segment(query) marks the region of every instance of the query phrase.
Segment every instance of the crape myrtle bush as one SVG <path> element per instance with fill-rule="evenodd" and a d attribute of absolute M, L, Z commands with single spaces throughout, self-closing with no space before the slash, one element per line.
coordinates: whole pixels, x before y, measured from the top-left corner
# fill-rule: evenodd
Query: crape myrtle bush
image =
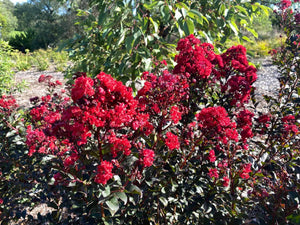
<path fill-rule="evenodd" d="M 214 54 L 214 47 L 210 44 L 201 42 L 192 35 L 179 41 L 177 49 L 179 53 L 175 58 L 177 64 L 172 71 L 163 70 L 166 62 L 160 62 L 155 71 L 143 73 L 144 86 L 134 96 L 132 90 L 102 71 L 93 80 L 84 73 L 77 73 L 74 85 L 68 92 L 70 97 L 63 97 L 63 93 L 54 93 L 52 88 L 60 84 L 60 81 L 52 82 L 49 77 L 41 76 L 39 81 L 49 83 L 50 94 L 41 98 L 32 99 L 34 106 L 29 112 L 31 121 L 27 128 L 26 143 L 29 148 L 28 154 L 33 157 L 48 156 L 47 164 L 49 171 L 48 203 L 54 210 L 48 216 L 38 218 L 52 223 L 145 224 L 239 224 L 254 219 L 262 224 L 297 223 L 297 214 L 299 210 L 298 162 L 299 158 L 299 130 L 298 113 L 292 101 L 290 92 L 282 93 L 278 99 L 284 99 L 284 106 L 271 103 L 271 110 L 267 113 L 258 112 L 254 106 L 249 105 L 254 89 L 252 85 L 256 78 L 256 69 L 248 63 L 244 46 L 233 46 L 221 55 Z"/>
<path fill-rule="evenodd" d="M 299 43 L 292 34 L 297 34 L 297 20 L 290 13 L 285 22 L 291 21 L 287 43 L 277 52 L 273 51 L 275 64 L 279 65 L 281 86 L 278 97 L 264 96 L 269 108 L 263 112 L 257 109 L 252 85 L 256 78 L 256 69 L 248 64 L 244 46 L 235 46 L 220 55 L 215 54 L 212 44 L 202 43 L 191 35 L 179 41 L 177 48 L 179 53 L 174 60 L 178 63 L 172 71 L 164 70 L 166 62 L 162 61 L 154 71 L 143 73 L 143 87 L 136 93 L 109 75 L 102 72 L 93 79 L 82 73 L 77 73 L 73 87 L 65 93 L 55 93 L 53 87 L 60 85 L 60 81 L 52 82 L 50 77 L 41 76 L 39 81 L 49 83 L 49 95 L 32 99 L 34 107 L 28 112 L 29 116 L 17 128 L 16 117 L 10 121 L 6 119 L 15 115 L 8 103 L 15 104 L 11 97 L 2 97 L 0 104 L 1 114 L 1 138 L 7 143 L 1 150 L 1 159 L 7 165 L 5 173 L 1 162 L 1 188 L 1 220 L 5 222 L 10 218 L 26 217 L 26 210 L 18 210 L 17 215 L 10 213 L 19 205 L 33 201 L 46 202 L 54 210 L 45 217 L 38 217 L 38 221 L 56 224 L 133 224 L 236 224 L 247 223 L 270 224 L 299 224 L 299 218 Z M 6 134 L 13 129 L 14 137 L 21 142 L 17 148 L 13 139 L 7 139 Z M 28 148 L 22 143 L 24 124 L 27 130 L 25 141 Z M 14 159 L 11 155 L 20 150 L 22 157 Z M 25 179 L 20 179 L 18 174 L 26 174 Z M 28 215 L 27 220 L 34 223 L 33 218 Z"/>

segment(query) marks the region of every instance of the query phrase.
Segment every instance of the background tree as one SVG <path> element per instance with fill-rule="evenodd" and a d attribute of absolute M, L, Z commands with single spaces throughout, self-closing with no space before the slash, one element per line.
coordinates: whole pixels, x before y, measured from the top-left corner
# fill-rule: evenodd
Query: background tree
<path fill-rule="evenodd" d="M 241 41 L 250 39 L 240 31 L 247 30 L 255 36 L 258 34 L 250 26 L 255 16 L 260 12 L 268 13 L 268 8 L 258 3 L 237 0 L 233 1 L 218 0 L 202 1 L 158 1 L 148 0 L 136 1 L 132 0 L 126 1 L 120 0 L 116 1 L 108 0 L 102 1 L 94 0 L 90 2 L 90 10 L 81 10 L 79 16 L 86 18 L 78 23 L 83 32 L 72 39 L 67 46 L 75 63 L 74 71 L 83 71 L 92 74 L 96 74 L 102 71 L 113 74 L 122 74 L 120 78 L 124 82 L 131 80 L 135 80 L 144 71 L 151 70 L 151 61 L 158 61 L 166 59 L 173 64 L 172 57 L 175 53 L 175 43 L 181 38 L 190 34 L 194 34 L 202 40 L 214 44 L 221 51 L 222 47 L 228 38 L 234 35 Z"/>
<path fill-rule="evenodd" d="M 18 18 L 19 23 L 18 24 L 17 30 L 21 32 L 14 38 L 10 42 L 10 44 L 17 48 L 24 51 L 27 48 L 31 50 L 40 48 L 44 48 L 56 46 L 59 42 L 63 40 L 71 37 L 76 31 L 74 28 L 74 21 L 76 14 L 76 9 L 73 10 L 67 2 L 60 2 L 56 0 L 31 0 L 26 3 L 20 4 L 15 5 L 14 15 Z"/>
<path fill-rule="evenodd" d="M 17 26 L 17 19 L 13 14 L 14 6 L 12 2 L 8 0 L 4 0 L 0 1 L 0 21 L 1 31 L 0 29 L 1 34 L 0 38 L 2 38 L 5 40 L 7 40 L 11 32 L 14 31 Z"/>

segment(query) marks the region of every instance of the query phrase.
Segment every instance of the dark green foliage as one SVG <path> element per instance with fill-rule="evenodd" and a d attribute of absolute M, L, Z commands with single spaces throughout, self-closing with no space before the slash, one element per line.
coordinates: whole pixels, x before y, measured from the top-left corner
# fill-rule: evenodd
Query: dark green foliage
<path fill-rule="evenodd" d="M 69 8 L 69 5 L 60 2 L 55 0 L 50 1 L 48 0 L 33 0 L 26 3 L 17 4 L 14 9 L 14 14 L 18 20 L 18 25 L 17 30 L 22 32 L 18 35 L 13 36 L 10 40 L 10 42 L 13 47 L 22 51 L 28 49 L 32 51 L 36 49 L 43 48 L 54 47 L 58 45 L 61 41 L 71 37 L 78 31 L 74 25 L 74 20 L 76 13 L 76 8 Z"/>
<path fill-rule="evenodd" d="M 22 52 L 25 53 L 26 48 L 27 49 L 31 51 L 35 50 L 34 49 L 34 41 L 35 41 L 37 37 L 34 31 L 32 30 L 27 30 L 29 31 L 21 32 L 17 33 L 15 36 L 10 38 L 9 43 L 14 49 L 17 49 Z"/>

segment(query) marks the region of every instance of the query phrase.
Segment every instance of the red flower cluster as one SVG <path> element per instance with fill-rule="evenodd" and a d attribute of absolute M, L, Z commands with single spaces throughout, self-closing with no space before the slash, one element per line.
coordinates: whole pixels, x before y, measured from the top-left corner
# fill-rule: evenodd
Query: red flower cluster
<path fill-rule="evenodd" d="M 131 148 L 138 145 L 138 141 L 131 142 L 135 130 L 149 131 L 150 125 L 148 121 L 149 115 L 138 111 L 138 101 L 133 98 L 132 90 L 105 73 L 101 72 L 95 79 L 89 78 L 84 74 L 76 79 L 71 94 L 73 102 L 68 103 L 64 101 L 60 102 L 50 96 L 42 98 L 43 102 L 32 109 L 30 113 L 35 129 L 29 126 L 27 130 L 27 138 L 26 143 L 30 148 L 29 154 L 32 155 L 35 151 L 46 154 L 56 154 L 62 157 L 64 165 L 66 170 L 76 164 L 78 171 L 84 162 L 79 162 L 82 152 L 91 137 L 94 138 L 96 148 L 93 149 L 95 153 L 100 155 L 101 162 L 105 154 L 110 154 L 113 159 L 121 155 L 128 156 L 131 154 Z M 112 177 L 111 166 L 112 164 L 108 161 L 103 161 L 98 168 L 98 173 L 94 182 L 105 184 Z M 150 150 L 141 155 L 145 166 L 152 165 L 154 153 Z M 109 146 L 108 152 L 102 150 L 102 148 L 106 148 Z M 40 80 L 44 80 L 43 76 Z"/>
<path fill-rule="evenodd" d="M 224 53 L 221 55 L 222 61 L 222 65 L 219 71 L 215 71 L 216 78 L 220 80 L 222 88 L 222 91 L 225 95 L 227 92 L 230 97 L 229 101 L 231 105 L 239 105 L 241 106 L 249 101 L 252 84 L 256 81 L 257 77 L 256 70 L 253 66 L 249 66 L 247 59 L 246 52 L 246 48 L 240 45 L 237 46 L 234 46 L 230 48 Z M 223 81 L 225 77 L 225 82 Z"/>
<path fill-rule="evenodd" d="M 11 96 L 7 96 L 3 95 L 2 97 L 1 95 L 0 102 L 0 113 L 3 114 L 8 115 L 19 106 L 16 104 L 16 100 Z"/>
<path fill-rule="evenodd" d="M 189 82 L 192 83 L 207 81 L 209 84 L 212 80 L 213 83 L 219 82 L 221 86 L 225 98 L 228 98 L 228 102 L 233 106 L 237 105 L 241 106 L 249 100 L 253 82 L 257 79 L 256 70 L 253 66 L 249 66 L 246 55 L 246 49 L 240 45 L 231 47 L 224 53 L 220 55 L 217 55 L 213 52 L 214 48 L 210 43 L 202 43 L 192 35 L 178 41 L 177 49 L 181 52 L 174 58 L 177 63 L 172 73 L 179 74 L 184 74 L 190 79 Z"/>
<path fill-rule="evenodd" d="M 181 120 L 182 114 L 179 110 L 180 109 L 176 106 L 172 106 L 170 111 L 170 115 L 172 120 L 174 123 L 175 124 L 176 124 Z"/>
<path fill-rule="evenodd" d="M 249 174 L 251 171 L 252 173 L 251 168 L 251 164 L 249 163 L 250 164 L 245 164 L 243 167 L 242 172 L 241 170 L 240 177 L 243 179 L 248 179 L 250 177 Z"/>
<path fill-rule="evenodd" d="M 283 124 L 284 130 L 285 135 L 290 134 L 288 133 L 297 134 L 299 130 L 298 129 L 297 125 L 295 125 L 295 117 L 293 115 L 289 115 L 284 117 L 280 120 L 285 124 Z"/>
<path fill-rule="evenodd" d="M 171 132 L 167 132 L 166 135 L 165 143 L 170 150 L 178 149 L 180 148 L 180 144 L 178 138 L 178 136 L 177 136 Z"/>
<path fill-rule="evenodd" d="M 144 72 L 142 78 L 146 81 L 143 88 L 139 90 L 138 94 L 136 98 L 139 101 L 140 107 L 151 114 L 157 114 L 168 109 L 171 106 L 180 102 L 188 97 L 189 85 L 185 76 L 178 75 L 172 74 L 165 70 L 161 76 L 156 76 L 148 72 Z"/>
<path fill-rule="evenodd" d="M 230 120 L 226 111 L 223 107 L 209 107 L 201 110 L 196 116 L 198 123 L 198 127 L 207 138 L 208 139 L 212 139 L 216 138 L 225 144 L 230 140 L 238 141 L 238 134 L 235 128 L 236 128 L 236 124 Z"/>
<path fill-rule="evenodd" d="M 289 0 L 281 0 L 280 5 L 282 10 L 284 10 L 291 6 L 292 4 L 293 3 Z"/>
<path fill-rule="evenodd" d="M 92 78 L 82 76 L 77 79 L 76 79 L 74 87 L 72 89 L 71 94 L 73 101 L 76 101 L 81 98 L 85 95 L 88 97 L 94 95 L 95 92 L 93 88 L 94 82 Z"/>
<path fill-rule="evenodd" d="M 209 170 L 208 175 L 212 178 L 213 177 L 218 178 L 219 176 L 218 172 L 216 168 L 212 168 L 210 169 Z"/>
<path fill-rule="evenodd" d="M 200 40 L 195 38 L 193 35 L 189 35 L 189 36 L 179 41 L 177 46 L 177 50 L 181 52 L 175 56 L 175 60 L 177 63 L 172 73 L 179 74 L 188 73 L 194 77 L 199 77 L 205 79 L 209 77 L 212 71 L 213 66 L 211 62 L 215 59 L 215 55 L 213 51 L 214 47 L 210 44 L 206 43 L 201 44 Z"/>
<path fill-rule="evenodd" d="M 109 179 L 110 179 L 114 176 L 113 175 L 112 171 L 113 167 L 112 163 L 111 163 L 107 161 L 102 161 L 100 165 L 98 165 L 97 170 L 97 174 L 94 179 L 96 183 L 102 184 L 105 185 Z"/>
<path fill-rule="evenodd" d="M 145 167 L 149 167 L 152 166 L 154 159 L 154 151 L 153 151 L 149 149 L 146 149 L 142 150 L 142 158 L 141 158 L 143 163 Z"/>

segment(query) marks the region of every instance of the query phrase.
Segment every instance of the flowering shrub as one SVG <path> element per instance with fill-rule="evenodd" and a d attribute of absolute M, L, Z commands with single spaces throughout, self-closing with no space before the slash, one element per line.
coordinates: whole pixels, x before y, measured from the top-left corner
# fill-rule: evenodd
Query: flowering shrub
<path fill-rule="evenodd" d="M 250 218 L 260 205 L 256 202 L 263 202 L 267 206 L 270 199 L 276 197 L 280 182 L 290 178 L 291 184 L 279 195 L 291 200 L 290 192 L 295 193 L 297 188 L 292 177 L 283 177 L 281 172 L 275 170 L 281 180 L 272 186 L 272 168 L 276 165 L 293 165 L 299 157 L 298 123 L 295 117 L 299 114 L 258 114 L 249 106 L 253 83 L 256 79 L 256 69 L 248 64 L 244 46 L 234 46 L 221 55 L 214 54 L 212 45 L 201 42 L 192 35 L 178 42 L 178 54 L 175 59 L 177 64 L 172 72 L 164 70 L 153 73 L 145 72 L 142 77 L 146 82 L 134 98 L 131 89 L 102 72 L 92 79 L 81 72 L 70 91 L 70 99 L 57 93 L 43 97 L 40 101 L 35 100 L 35 105 L 30 112 L 32 124 L 27 127 L 26 143 L 29 148 L 29 155 L 45 154 L 54 156 L 52 164 L 53 188 L 58 190 L 51 203 L 58 209 L 68 206 L 69 213 L 80 214 L 79 218 L 67 217 L 64 221 L 121 223 L 132 224 L 135 220 L 138 224 L 153 223 L 174 223 L 195 224 L 201 219 L 207 224 L 222 219 L 224 224 L 241 223 Z M 284 203 L 286 207 L 284 219 L 292 214 L 298 208 L 294 197 L 290 203 Z M 266 221 L 278 221 L 272 213 L 263 209 L 264 214 L 257 218 Z M 50 87 L 56 86 L 60 83 L 41 78 L 41 82 L 47 81 Z M 277 207 L 282 203 L 274 203 Z"/>
<path fill-rule="evenodd" d="M 26 143 L 30 159 L 36 159 L 47 174 L 37 173 L 41 178 L 30 177 L 30 181 L 38 184 L 47 190 L 38 195 L 55 210 L 44 219 L 53 223 L 144 224 L 196 224 L 200 221 L 204 224 L 240 224 L 253 219 L 269 224 L 292 222 L 297 223 L 296 215 L 299 211 L 299 194 L 297 164 L 299 160 L 299 105 L 295 100 L 299 71 L 295 65 L 295 73 L 287 69 L 283 76 L 279 98 L 264 96 L 270 105 L 270 110 L 266 113 L 257 112 L 252 94 L 254 90 L 252 86 L 256 79 L 256 69 L 248 63 L 244 46 L 233 46 L 221 55 L 215 54 L 211 44 L 202 43 L 192 35 L 179 41 L 177 49 L 180 53 L 174 58 L 177 63 L 172 72 L 159 68 L 154 72 L 144 72 L 142 77 L 144 84 L 134 97 L 132 89 L 127 87 L 104 72 L 99 73 L 95 78 L 90 78 L 84 73 L 78 73 L 73 85 L 68 91 L 54 92 L 54 88 L 62 84 L 58 81 L 53 82 L 50 76 L 41 76 L 38 82 L 47 82 L 49 89 L 49 95 L 31 99 L 34 105 L 28 113 L 28 121 L 23 121 L 26 127 Z M 0 100 L 1 118 L 1 129 L 19 131 L 11 122 L 6 123 L 7 119 L 12 116 L 15 103 L 11 97 L 4 97 Z M 9 195 L 1 189 L 1 198 L 6 206 L 9 201 Z M 292 57 L 291 61 L 299 59 Z"/>

